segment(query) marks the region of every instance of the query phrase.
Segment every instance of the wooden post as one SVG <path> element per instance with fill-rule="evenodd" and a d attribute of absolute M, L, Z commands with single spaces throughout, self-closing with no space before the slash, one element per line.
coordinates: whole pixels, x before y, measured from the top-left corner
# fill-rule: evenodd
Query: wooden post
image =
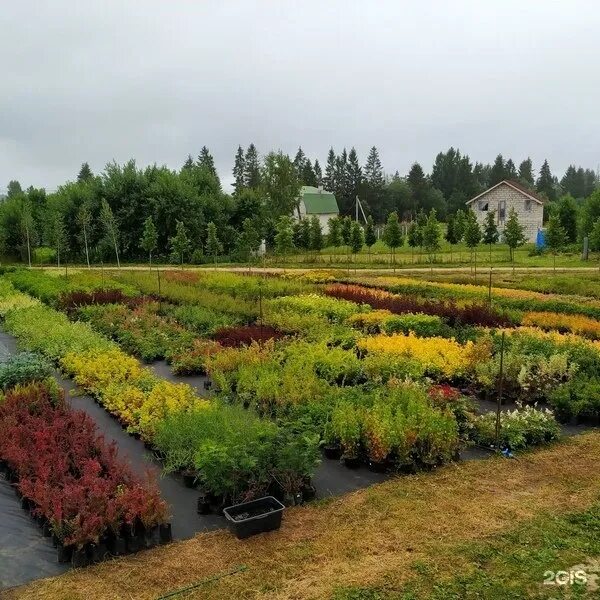
<path fill-rule="evenodd" d="M 499 383 L 498 387 L 497 396 L 496 419 L 496 428 L 495 432 L 496 436 L 496 450 L 499 451 L 500 427 L 500 421 L 501 407 L 503 388 L 503 360 L 505 340 L 505 332 L 503 331 L 501 336 L 500 357 Z"/>

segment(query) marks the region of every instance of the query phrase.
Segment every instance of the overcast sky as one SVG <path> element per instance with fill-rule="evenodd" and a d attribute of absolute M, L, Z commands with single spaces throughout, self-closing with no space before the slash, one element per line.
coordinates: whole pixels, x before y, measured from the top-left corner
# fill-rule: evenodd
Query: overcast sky
<path fill-rule="evenodd" d="M 189 153 L 196 156 L 204 143 L 210 148 L 223 181 L 229 181 L 236 147 L 254 142 L 261 153 L 278 148 L 293 155 L 300 144 L 308 156 L 324 164 L 328 148 L 356 147 L 362 164 L 371 145 L 378 146 L 385 171 L 405 173 L 416 159 L 429 171 L 436 153 L 453 145 L 476 160 L 492 161 L 498 152 L 518 163 L 529 154 L 537 169 L 546 156 L 554 173 L 561 175 L 570 162 L 595 169 L 600 161 L 600 5 L 595 0 L 401 1 L 188 0 L 84 0 L 3 0 L 0 17 L 0 190 L 12 179 L 50 189 L 75 176 L 81 163 L 87 160 L 96 173 L 110 160 L 121 162 L 134 156 L 140 166 L 156 162 L 178 169 Z"/>

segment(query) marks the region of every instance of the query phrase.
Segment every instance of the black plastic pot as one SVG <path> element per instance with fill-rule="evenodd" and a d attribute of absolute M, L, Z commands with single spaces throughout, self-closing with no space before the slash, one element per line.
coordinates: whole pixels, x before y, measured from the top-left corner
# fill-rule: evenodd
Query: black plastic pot
<path fill-rule="evenodd" d="M 385 461 L 374 461 L 369 459 L 368 463 L 368 467 L 370 471 L 378 473 L 385 473 L 388 469 L 388 461 L 384 460 Z"/>
<path fill-rule="evenodd" d="M 186 470 L 182 472 L 182 476 L 185 487 L 190 488 L 195 488 L 197 484 L 198 474 L 196 471 L 190 470 Z"/>
<path fill-rule="evenodd" d="M 145 544 L 146 548 L 151 548 L 159 544 L 159 530 L 158 526 L 154 526 L 153 528 L 147 529 L 144 534 Z"/>
<path fill-rule="evenodd" d="M 42 532 L 44 537 L 50 537 L 52 536 L 52 532 L 50 523 L 47 520 L 42 527 Z"/>
<path fill-rule="evenodd" d="M 345 466 L 350 469 L 356 469 L 360 466 L 361 462 L 360 458 L 356 456 L 347 456 L 349 457 L 344 457 L 343 461 Z"/>
<path fill-rule="evenodd" d="M 100 542 L 97 544 L 91 544 L 89 548 L 89 558 L 92 563 L 97 563 L 102 561 L 106 559 L 109 555 L 107 546 L 105 542 Z"/>
<path fill-rule="evenodd" d="M 326 458 L 330 459 L 339 460 L 341 457 L 342 451 L 340 445 L 329 445 L 322 447 Z"/>
<path fill-rule="evenodd" d="M 200 492 L 197 502 L 197 513 L 203 515 L 211 513 L 210 496 L 208 493 L 204 492 Z"/>
<path fill-rule="evenodd" d="M 172 542 L 172 534 L 171 523 L 166 523 L 159 526 L 159 538 L 160 544 L 166 544 Z"/>
<path fill-rule="evenodd" d="M 110 554 L 114 556 L 119 556 L 127 554 L 127 546 L 125 538 L 119 535 L 120 536 L 111 536 L 107 541 L 107 548 Z"/>
<path fill-rule="evenodd" d="M 303 501 L 306 502 L 312 501 L 316 496 L 316 487 L 311 484 L 304 484 L 301 489 Z"/>
<path fill-rule="evenodd" d="M 57 559 L 59 563 L 66 563 L 71 562 L 73 551 L 73 546 L 64 546 L 62 543 L 58 542 L 57 547 Z"/>
<path fill-rule="evenodd" d="M 267 496 L 253 501 L 235 505 L 225 508 L 223 512 L 228 522 L 228 526 L 238 539 L 243 539 L 256 534 L 279 529 L 281 522 L 284 505 L 272 496 Z"/>
<path fill-rule="evenodd" d="M 73 568 L 82 568 L 88 566 L 90 563 L 90 558 L 85 547 L 80 549 L 74 549 L 72 553 L 71 561 Z"/>

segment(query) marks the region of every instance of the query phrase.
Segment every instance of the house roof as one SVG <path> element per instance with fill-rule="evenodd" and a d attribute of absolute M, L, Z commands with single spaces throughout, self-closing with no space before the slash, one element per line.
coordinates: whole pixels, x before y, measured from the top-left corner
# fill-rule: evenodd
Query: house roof
<path fill-rule="evenodd" d="M 501 185 L 507 185 L 529 198 L 542 205 L 544 204 L 545 200 L 542 196 L 538 195 L 534 190 L 529 189 L 522 184 L 513 180 L 503 180 L 466 202 L 467 205 L 487 194 Z"/>
<path fill-rule="evenodd" d="M 303 186 L 300 194 L 300 198 L 304 203 L 306 211 L 306 214 L 338 214 L 339 211 L 336 199 L 333 193 L 311 186 Z"/>

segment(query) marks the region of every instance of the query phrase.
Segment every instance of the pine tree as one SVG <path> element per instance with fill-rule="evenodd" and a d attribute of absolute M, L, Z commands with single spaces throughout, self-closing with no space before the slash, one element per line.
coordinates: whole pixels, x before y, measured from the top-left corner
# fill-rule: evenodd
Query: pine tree
<path fill-rule="evenodd" d="M 373 218 L 369 215 L 367 219 L 365 230 L 365 244 L 369 250 L 370 253 L 372 247 L 377 241 L 376 235 Z"/>
<path fill-rule="evenodd" d="M 208 256 L 212 256 L 214 260 L 215 267 L 216 269 L 218 255 L 222 252 L 222 245 L 218 238 L 216 224 L 211 220 L 207 225 L 207 237 L 205 249 Z"/>
<path fill-rule="evenodd" d="M 316 215 L 313 215 L 310 220 L 309 227 L 309 247 L 311 250 L 319 252 L 323 248 L 324 242 L 322 228 L 319 219 Z"/>
<path fill-rule="evenodd" d="M 240 144 L 236 153 L 233 170 L 234 183 L 233 184 L 234 189 L 234 193 L 237 197 L 240 193 L 245 186 L 245 163 L 244 152 Z"/>
<path fill-rule="evenodd" d="M 490 211 L 486 214 L 483 230 L 483 243 L 487 244 L 489 245 L 489 249 L 490 265 L 492 261 L 492 245 L 498 242 L 499 238 L 499 234 L 498 229 L 496 223 L 496 215 L 494 211 Z"/>
<path fill-rule="evenodd" d="M 561 224 L 558 213 L 554 212 L 549 218 L 546 229 L 545 240 L 546 244 L 553 254 L 553 270 L 556 271 L 556 254 L 564 247 L 566 240 L 566 234 L 564 229 Z"/>
<path fill-rule="evenodd" d="M 278 219 L 276 227 L 275 244 L 275 250 L 277 254 L 285 258 L 286 255 L 294 249 L 292 226 L 292 218 L 282 214 Z"/>
<path fill-rule="evenodd" d="M 523 227 L 518 220 L 518 216 L 514 208 L 511 208 L 503 233 L 504 242 L 509 246 L 510 255 L 510 259 L 513 264 L 513 271 L 514 269 L 514 252 L 516 248 L 524 244 L 526 240 Z"/>
<path fill-rule="evenodd" d="M 91 169 L 88 163 L 86 162 L 85 161 L 82 165 L 77 178 L 78 182 L 82 182 L 87 181 L 93 178 L 93 174 Z"/>
<path fill-rule="evenodd" d="M 333 247 L 338 247 L 342 245 L 343 241 L 341 230 L 341 219 L 338 217 L 331 217 L 328 222 L 328 244 Z"/>
<path fill-rule="evenodd" d="M 144 227 L 142 236 L 140 240 L 140 245 L 143 250 L 148 253 L 149 259 L 149 266 L 152 267 L 152 253 L 156 250 L 158 239 L 158 235 L 156 227 L 153 221 L 152 217 L 148 216 L 144 222 Z"/>
<path fill-rule="evenodd" d="M 104 199 L 101 200 L 100 220 L 104 228 L 107 239 L 111 242 L 115 252 L 118 268 L 120 268 L 120 262 L 118 246 L 119 231 L 116 219 L 108 202 Z"/>
<path fill-rule="evenodd" d="M 384 241 L 392 251 L 392 261 L 395 271 L 395 253 L 397 248 L 403 245 L 403 237 L 397 213 L 392 211 L 388 217 L 383 233 L 383 239 Z"/>
<path fill-rule="evenodd" d="M 257 150 L 254 144 L 251 142 L 246 152 L 244 159 L 244 186 L 251 189 L 255 189 L 259 187 L 261 179 L 260 178 L 260 164 Z"/>
<path fill-rule="evenodd" d="M 492 165 L 489 177 L 489 186 L 491 187 L 508 178 L 507 175 L 506 166 L 503 158 L 500 153 L 496 158 L 493 165 Z"/>
<path fill-rule="evenodd" d="M 336 163 L 337 159 L 333 148 L 330 148 L 328 154 L 325 172 L 325 176 L 322 183 L 325 190 L 332 192 L 336 192 L 335 191 L 337 187 L 336 168 Z"/>
<path fill-rule="evenodd" d="M 536 190 L 541 193 L 545 194 L 550 201 L 556 200 L 556 194 L 555 183 L 547 160 L 545 160 L 540 170 L 536 185 Z"/>
<path fill-rule="evenodd" d="M 319 162 L 316 158 L 314 164 L 313 170 L 314 168 L 314 173 L 317 186 L 321 186 L 323 183 L 323 176 L 321 167 Z"/>
<path fill-rule="evenodd" d="M 574 199 L 571 195 L 568 194 L 561 197 L 558 202 L 557 211 L 557 215 L 559 222 L 562 227 L 566 237 L 566 242 L 571 243 L 575 243 L 577 240 L 577 230 L 578 212 L 576 203 Z"/>
<path fill-rule="evenodd" d="M 466 221 L 464 235 L 464 242 L 471 251 L 471 256 L 474 261 L 475 269 L 474 273 L 476 278 L 477 258 L 477 247 L 481 240 L 482 234 L 480 227 L 473 213 L 469 213 Z"/>
<path fill-rule="evenodd" d="M 180 258 L 180 264 L 183 265 L 184 259 L 184 255 L 190 250 L 190 243 L 184 223 L 178 220 L 176 222 L 176 229 L 175 236 L 171 237 L 169 241 L 172 252 Z"/>
<path fill-rule="evenodd" d="M 521 162 L 519 166 L 518 177 L 519 181 L 526 186 L 533 188 L 535 184 L 533 170 L 532 162 L 529 157 Z"/>
<path fill-rule="evenodd" d="M 435 261 L 435 254 L 441 247 L 441 232 L 439 224 L 437 220 L 435 208 L 430 211 L 430 212 L 422 231 L 423 237 L 423 246 L 428 253 L 430 262 Z"/>
<path fill-rule="evenodd" d="M 86 201 L 81 204 L 77 214 L 77 223 L 80 229 L 80 238 L 83 242 L 85 255 L 88 268 L 91 268 L 89 254 L 89 236 L 92 220 L 92 216 L 89 203 Z"/>

